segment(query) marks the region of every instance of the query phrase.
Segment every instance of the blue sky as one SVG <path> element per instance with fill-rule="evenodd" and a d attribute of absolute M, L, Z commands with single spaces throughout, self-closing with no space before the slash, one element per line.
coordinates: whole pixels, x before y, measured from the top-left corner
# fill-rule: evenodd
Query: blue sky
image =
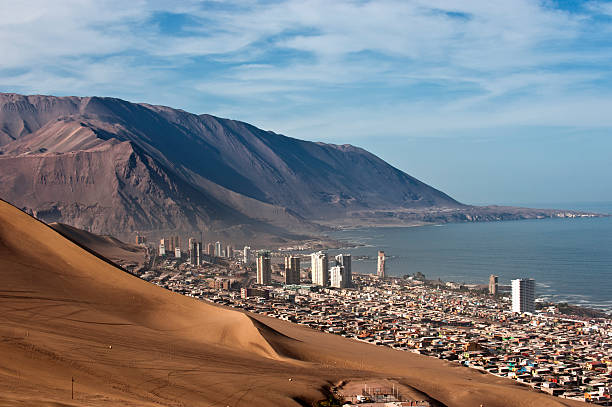
<path fill-rule="evenodd" d="M 405 1 L 215 1 L 193 2 L 76 0 L 56 1 L 2 2 L 0 8 L 0 91 L 68 95 L 102 95 L 164 105 L 246 121 L 260 127 L 302 139 L 358 145 L 372 151 L 399 168 L 468 203 L 612 201 L 612 1 L 441 0 Z"/>

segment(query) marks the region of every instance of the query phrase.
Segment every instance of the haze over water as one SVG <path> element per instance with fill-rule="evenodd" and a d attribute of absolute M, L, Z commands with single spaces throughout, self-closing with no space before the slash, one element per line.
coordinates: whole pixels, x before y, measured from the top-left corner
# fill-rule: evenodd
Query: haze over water
<path fill-rule="evenodd" d="M 342 250 L 357 256 L 370 256 L 369 260 L 353 260 L 353 271 L 361 273 L 374 273 L 376 268 L 376 252 L 383 249 L 387 256 L 387 275 L 398 276 L 420 272 L 430 279 L 470 283 L 486 283 L 490 274 L 498 274 L 500 284 L 507 285 L 513 278 L 530 277 L 536 279 L 536 297 L 559 302 L 565 301 L 574 304 L 588 306 L 612 312 L 612 217 L 602 218 L 552 219 L 473 223 L 449 224 L 432 226 L 401 228 L 368 228 L 334 232 L 332 238 L 362 243 L 366 246 Z M 592 205 L 586 204 L 537 206 L 594 211 L 601 213 L 612 213 L 612 203 Z"/>

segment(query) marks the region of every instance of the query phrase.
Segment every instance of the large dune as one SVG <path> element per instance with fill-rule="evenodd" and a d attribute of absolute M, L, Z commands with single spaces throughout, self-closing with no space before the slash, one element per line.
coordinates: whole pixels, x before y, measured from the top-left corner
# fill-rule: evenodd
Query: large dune
<path fill-rule="evenodd" d="M 568 406 L 580 404 L 538 393 L 509 381 L 430 358 L 362 343 L 314 331 L 285 322 L 217 307 L 164 290 L 125 273 L 61 236 L 56 231 L 0 200 L 0 405 L 89 406 L 105 405 L 140 406 L 275 406 L 308 405 L 324 396 L 324 387 L 342 380 L 360 378 L 371 380 L 391 379 L 447 406 Z M 74 400 L 71 396 L 72 377 L 74 381 Z"/>
<path fill-rule="evenodd" d="M 108 235 L 99 235 L 62 223 L 51 223 L 49 225 L 63 236 L 83 247 L 90 249 L 115 263 L 120 264 L 132 263 L 141 266 L 145 264 L 145 248 L 140 246 L 126 243 Z"/>

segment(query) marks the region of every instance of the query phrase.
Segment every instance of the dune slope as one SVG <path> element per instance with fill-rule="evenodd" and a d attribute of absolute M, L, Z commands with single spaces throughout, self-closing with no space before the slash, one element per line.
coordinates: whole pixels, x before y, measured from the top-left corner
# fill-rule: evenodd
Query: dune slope
<path fill-rule="evenodd" d="M 365 344 L 317 332 L 280 321 L 250 315 L 214 306 L 158 288 L 120 270 L 59 235 L 56 231 L 1 200 L 0 205 L 0 368 L 0 405 L 52 405 L 56 406 L 99 405 L 237 406 L 306 405 L 323 397 L 322 386 L 352 378 L 390 378 L 451 406 L 479 405 L 492 406 L 558 406 L 578 404 L 532 392 L 511 382 L 420 356 Z M 74 400 L 71 390 L 74 377 Z"/>
<path fill-rule="evenodd" d="M 117 264 L 132 263 L 141 266 L 145 263 L 145 248 L 137 245 L 125 243 L 111 236 L 105 236 L 97 235 L 88 231 L 60 223 L 51 223 L 49 225 L 63 236 L 75 242 L 79 245 L 92 250 Z"/>

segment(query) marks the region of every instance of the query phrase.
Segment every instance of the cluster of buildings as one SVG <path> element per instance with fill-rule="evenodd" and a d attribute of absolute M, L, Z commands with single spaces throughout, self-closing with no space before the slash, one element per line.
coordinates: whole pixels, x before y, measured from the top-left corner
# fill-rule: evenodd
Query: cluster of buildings
<path fill-rule="evenodd" d="M 533 279 L 513 279 L 511 296 L 500 293 L 497 276 L 491 275 L 488 285 L 466 287 L 455 283 L 427 282 L 412 278 L 385 277 L 385 254 L 379 251 L 376 273 L 372 275 L 354 274 L 351 270 L 351 256 L 343 254 L 332 257 L 321 251 L 305 256 L 291 254 L 283 256 L 269 251 L 256 252 L 254 266 L 250 260 L 251 248 L 245 248 L 240 254 L 219 262 L 202 255 L 201 262 L 167 258 L 154 270 L 147 271 L 141 277 L 169 289 L 194 297 L 301 324 L 319 330 L 374 344 L 444 359 L 499 376 L 512 379 L 553 395 L 604 405 L 609 402 L 612 391 L 612 321 L 608 319 L 569 318 L 560 314 L 554 306 L 538 310 L 535 306 L 535 283 Z M 310 261 L 310 267 L 302 268 L 304 260 Z"/>
<path fill-rule="evenodd" d="M 350 288 L 352 284 L 351 254 L 340 254 L 335 257 L 330 266 L 330 260 L 328 254 L 322 251 L 310 254 L 310 261 L 311 277 L 309 282 L 314 286 L 344 288 Z M 256 284 L 261 285 L 270 285 L 272 282 L 272 268 L 271 255 L 269 251 L 257 251 L 256 272 Z M 282 282 L 286 285 L 298 285 L 302 282 L 301 275 L 301 257 L 294 255 L 286 255 L 284 258 L 284 266 L 283 270 L 284 278 Z"/>
<path fill-rule="evenodd" d="M 235 249 L 230 245 L 225 246 L 221 241 L 212 242 L 208 243 L 204 246 L 202 242 L 193 237 L 189 237 L 185 251 L 181 245 L 181 240 L 179 236 L 172 236 L 170 237 L 161 239 L 156 251 L 157 255 L 163 258 L 167 258 L 182 259 L 185 255 L 189 263 L 195 266 L 200 266 L 203 261 L 203 256 L 231 259 L 235 256 Z M 250 261 L 250 247 L 245 246 L 241 254 L 243 262 L 246 264 Z M 146 245 L 146 239 L 140 235 L 136 235 L 136 243 L 139 245 Z"/>
<path fill-rule="evenodd" d="M 414 280 L 392 279 L 387 280 L 356 274 L 354 278 L 354 289 L 338 289 L 308 285 L 270 287 L 265 296 L 238 296 L 228 292 L 209 291 L 204 294 L 204 298 L 246 310 L 309 326 L 314 329 L 337 334 L 362 341 L 448 360 L 502 377 L 513 379 L 553 395 L 605 405 L 609 402 L 612 389 L 612 321 L 568 318 L 558 314 L 554 307 L 531 313 L 521 313 L 510 310 L 510 300 L 492 296 L 482 290 L 457 290 L 445 286 L 436 287 Z"/>

